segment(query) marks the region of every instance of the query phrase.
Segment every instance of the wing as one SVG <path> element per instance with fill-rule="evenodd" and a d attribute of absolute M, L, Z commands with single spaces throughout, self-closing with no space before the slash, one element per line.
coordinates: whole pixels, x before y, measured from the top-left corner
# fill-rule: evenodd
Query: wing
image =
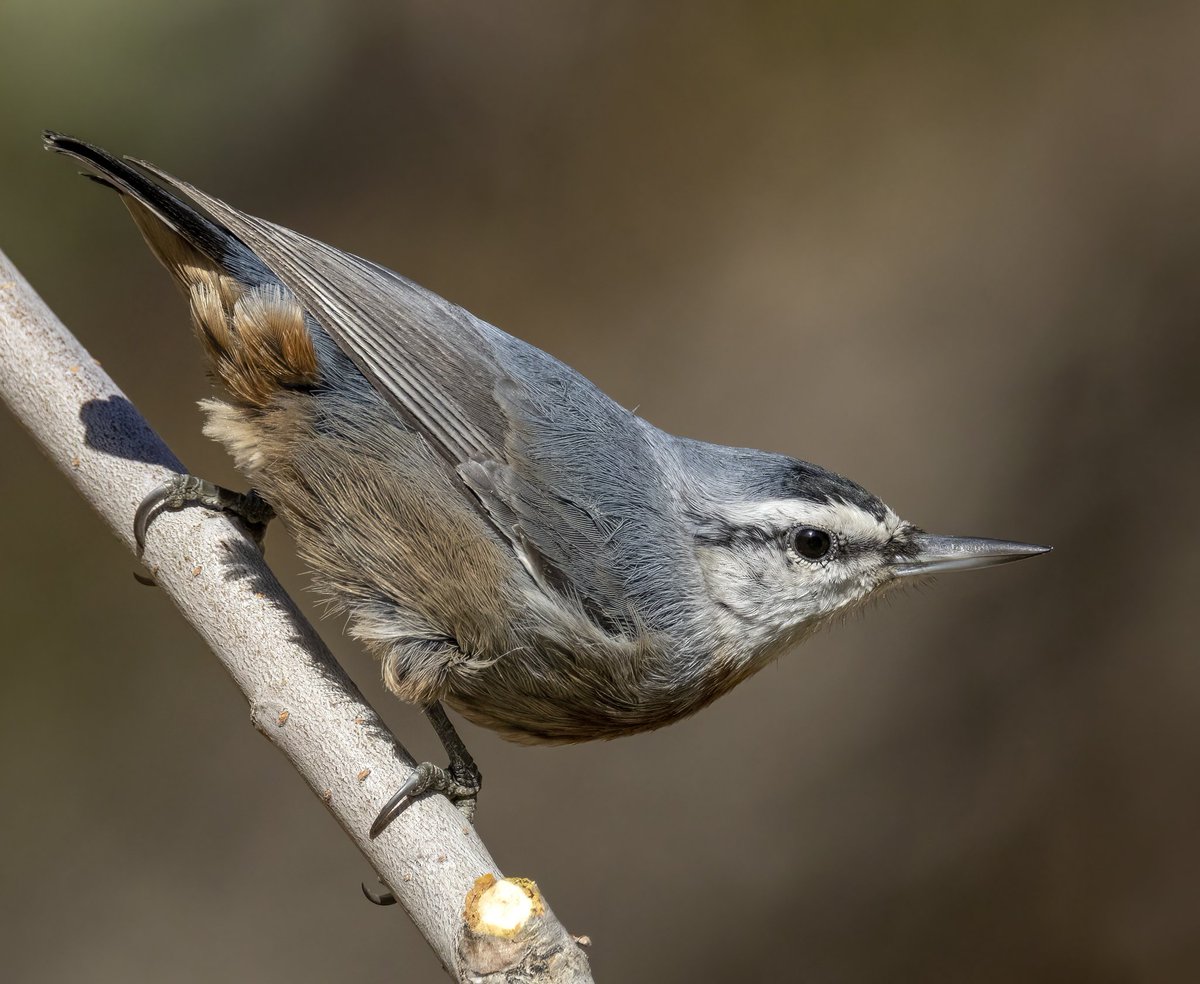
<path fill-rule="evenodd" d="M 194 201 L 249 248 L 298 299 L 379 392 L 428 438 L 432 446 L 451 463 L 502 455 L 507 423 L 492 394 L 503 376 L 490 347 L 467 312 L 382 267 L 285 228 L 248 215 L 143 162 L 135 162 Z"/>
<path fill-rule="evenodd" d="M 280 226 L 250 216 L 147 164 L 135 162 L 176 192 L 186 196 L 248 248 L 297 298 L 383 397 L 420 432 L 460 478 L 465 495 L 483 511 L 542 589 L 577 601 L 595 624 L 607 631 L 624 631 L 636 606 L 627 591 L 627 559 L 620 555 L 617 518 L 637 495 L 629 485 L 644 481 L 654 463 L 652 454 L 597 470 L 618 448 L 634 454 L 645 451 L 640 423 L 573 370 L 391 271 Z"/>

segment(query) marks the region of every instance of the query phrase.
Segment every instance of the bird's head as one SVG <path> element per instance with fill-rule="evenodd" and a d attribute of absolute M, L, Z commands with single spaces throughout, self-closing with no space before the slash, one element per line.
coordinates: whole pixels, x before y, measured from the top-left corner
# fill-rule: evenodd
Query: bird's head
<path fill-rule="evenodd" d="M 838 612 L 847 612 L 890 588 L 936 573 L 997 565 L 1048 552 L 1049 547 L 1000 540 L 932 535 L 904 520 L 877 497 L 854 482 L 812 464 L 764 452 L 722 449 L 723 453 L 704 453 L 701 460 L 710 481 L 691 484 L 694 492 L 688 511 L 705 589 L 721 631 L 747 653 L 778 649 L 781 644 L 796 640 Z"/>

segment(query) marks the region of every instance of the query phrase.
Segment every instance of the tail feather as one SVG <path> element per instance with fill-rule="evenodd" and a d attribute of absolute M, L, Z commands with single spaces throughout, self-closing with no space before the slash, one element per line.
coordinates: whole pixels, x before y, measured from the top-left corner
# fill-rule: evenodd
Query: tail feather
<path fill-rule="evenodd" d="M 70 137 L 46 132 L 46 147 L 84 162 L 92 171 L 84 175 L 118 192 L 150 247 L 188 297 L 196 332 L 207 353 L 212 374 L 225 385 L 236 407 L 260 410 L 270 405 L 280 390 L 316 386 L 321 375 L 313 340 L 306 327 L 305 311 L 258 257 L 234 234 L 188 198 L 185 191 L 168 188 L 151 178 L 137 161 L 117 159 L 98 148 Z"/>
<path fill-rule="evenodd" d="M 215 265 L 248 284 L 275 280 L 261 261 L 234 235 L 177 192 L 166 188 L 150 178 L 131 161 L 114 157 L 102 149 L 72 137 L 47 130 L 43 134 L 45 148 L 79 160 L 92 170 L 84 175 L 116 191 L 126 199 L 126 204 L 138 203 L 142 209 L 130 209 L 150 245 L 168 267 L 173 266 L 172 258 L 177 251 L 169 247 L 155 229 L 145 221 L 147 213 Z"/>

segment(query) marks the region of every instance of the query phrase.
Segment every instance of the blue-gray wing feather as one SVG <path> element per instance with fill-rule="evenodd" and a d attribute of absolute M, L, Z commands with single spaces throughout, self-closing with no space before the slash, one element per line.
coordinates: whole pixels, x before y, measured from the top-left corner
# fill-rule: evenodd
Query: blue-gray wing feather
<path fill-rule="evenodd" d="M 654 522 L 656 467 L 649 428 L 568 367 L 389 270 L 282 227 L 248 215 L 148 165 L 138 163 L 194 201 L 247 246 L 299 300 L 367 379 L 429 443 L 460 479 L 464 496 L 484 511 L 539 585 L 579 600 L 595 622 L 608 630 L 621 630 L 639 608 L 636 569 L 646 565 L 629 551 L 662 557 L 661 522 Z M 630 523 L 644 527 L 635 542 L 617 534 Z"/>

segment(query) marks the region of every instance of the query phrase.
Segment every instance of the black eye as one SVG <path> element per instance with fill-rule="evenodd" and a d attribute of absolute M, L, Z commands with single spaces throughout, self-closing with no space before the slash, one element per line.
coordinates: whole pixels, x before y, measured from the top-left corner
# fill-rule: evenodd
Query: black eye
<path fill-rule="evenodd" d="M 811 527 L 797 527 L 792 534 L 792 546 L 796 553 L 809 560 L 820 560 L 828 554 L 832 545 L 831 537 L 825 531 Z"/>

